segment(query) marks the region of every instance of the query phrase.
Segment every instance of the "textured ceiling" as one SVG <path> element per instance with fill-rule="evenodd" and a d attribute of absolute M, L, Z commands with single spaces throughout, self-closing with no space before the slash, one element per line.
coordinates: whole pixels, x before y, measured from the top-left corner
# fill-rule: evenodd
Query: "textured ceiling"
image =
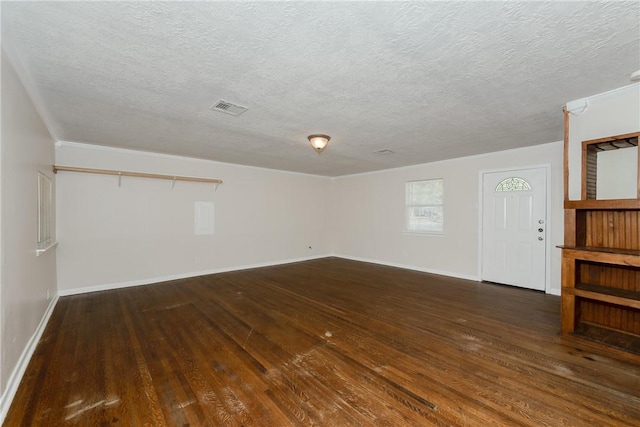
<path fill-rule="evenodd" d="M 176 154 L 234 163 L 332 176 L 364 172 L 562 140 L 562 105 L 569 101 L 630 84 L 629 75 L 640 68 L 640 2 L 152 2 L 2 2 L 2 43 L 26 72 L 56 139 Z M 219 98 L 250 108 L 238 117 L 209 110 Z M 310 148 L 306 136 L 323 132 L 333 137 L 328 148 L 320 155 Z M 384 156 L 373 153 L 384 148 L 396 153 Z"/>

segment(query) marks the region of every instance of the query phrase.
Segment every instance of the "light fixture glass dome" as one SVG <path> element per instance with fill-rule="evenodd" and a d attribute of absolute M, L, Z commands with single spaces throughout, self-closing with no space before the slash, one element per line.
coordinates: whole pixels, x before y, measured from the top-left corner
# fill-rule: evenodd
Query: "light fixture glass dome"
<path fill-rule="evenodd" d="M 307 137 L 312 147 L 318 152 L 320 152 L 324 150 L 328 144 L 330 137 L 326 135 L 318 134 L 314 135 L 311 135 Z"/>

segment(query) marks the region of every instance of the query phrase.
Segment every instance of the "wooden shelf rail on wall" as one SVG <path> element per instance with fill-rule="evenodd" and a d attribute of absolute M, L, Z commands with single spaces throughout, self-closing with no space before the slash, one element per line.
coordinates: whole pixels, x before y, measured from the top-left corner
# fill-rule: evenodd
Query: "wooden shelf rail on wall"
<path fill-rule="evenodd" d="M 56 173 L 60 171 L 87 173 L 110 175 L 118 176 L 119 178 L 123 176 L 132 177 L 138 177 L 156 179 L 171 180 L 175 185 L 175 181 L 179 181 L 198 182 L 215 184 L 217 190 L 217 185 L 222 183 L 223 181 L 219 179 L 194 177 L 171 175 L 147 173 L 140 172 L 122 171 L 103 169 L 83 168 L 57 165 L 53 165 L 53 172 Z"/>

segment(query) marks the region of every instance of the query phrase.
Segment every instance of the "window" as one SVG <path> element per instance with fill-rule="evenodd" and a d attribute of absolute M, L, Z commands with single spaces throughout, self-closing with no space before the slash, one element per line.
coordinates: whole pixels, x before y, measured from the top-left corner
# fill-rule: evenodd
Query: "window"
<path fill-rule="evenodd" d="M 511 177 L 503 180 L 497 185 L 495 191 L 498 192 L 524 191 L 529 191 L 532 189 L 529 183 L 525 180 L 521 178 L 515 177 Z"/>
<path fill-rule="evenodd" d="M 414 181 L 406 183 L 406 231 L 411 232 L 441 232 L 444 230 L 443 223 L 443 179 L 431 179 L 433 180 Z"/>
<path fill-rule="evenodd" d="M 38 219 L 37 242 L 37 253 L 39 254 L 45 251 L 54 244 L 53 234 L 53 188 L 52 179 L 41 172 L 38 172 Z"/>

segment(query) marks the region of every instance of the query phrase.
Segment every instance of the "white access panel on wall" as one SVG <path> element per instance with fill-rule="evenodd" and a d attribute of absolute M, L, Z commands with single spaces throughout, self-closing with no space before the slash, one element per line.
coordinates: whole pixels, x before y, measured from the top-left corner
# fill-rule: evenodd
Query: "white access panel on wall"
<path fill-rule="evenodd" d="M 206 202 L 196 201 L 194 204 L 194 235 L 213 235 L 215 230 L 214 213 L 214 202 Z"/>

